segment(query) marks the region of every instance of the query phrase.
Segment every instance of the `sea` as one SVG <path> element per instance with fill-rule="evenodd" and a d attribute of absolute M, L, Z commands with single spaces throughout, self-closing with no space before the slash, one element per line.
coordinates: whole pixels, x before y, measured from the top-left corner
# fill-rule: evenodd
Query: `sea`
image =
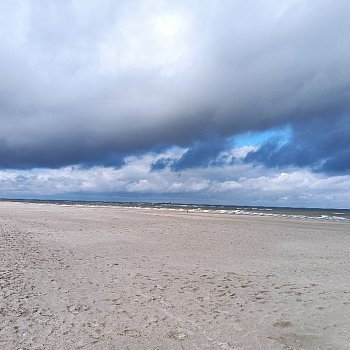
<path fill-rule="evenodd" d="M 204 213 L 219 214 L 236 215 L 259 216 L 264 216 L 288 218 L 322 221 L 350 222 L 350 209 L 335 209 L 313 208 L 278 207 L 252 206 L 222 205 L 196 204 L 186 204 L 167 202 L 156 203 L 144 202 L 89 201 L 67 200 L 44 200 L 0 199 L 0 201 L 9 201 L 31 203 L 52 204 L 70 206 L 74 205 L 118 207 L 129 208 L 168 210 L 192 213 Z"/>

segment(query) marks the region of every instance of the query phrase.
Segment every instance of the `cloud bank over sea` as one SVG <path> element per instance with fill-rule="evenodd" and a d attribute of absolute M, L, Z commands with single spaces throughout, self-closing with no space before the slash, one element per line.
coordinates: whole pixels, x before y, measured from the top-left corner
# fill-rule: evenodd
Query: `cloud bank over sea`
<path fill-rule="evenodd" d="M 101 198 L 175 198 L 186 202 L 207 201 L 243 204 L 350 207 L 350 136 L 350 3 L 344 0 L 328 1 L 272 1 L 117 1 L 96 1 L 46 2 L 13 1 L 0 4 L 0 197 L 75 196 Z"/>
<path fill-rule="evenodd" d="M 56 169 L 10 170 L 0 171 L 0 184 L 3 196 L 11 198 L 67 199 L 86 200 L 131 201 L 173 202 L 219 204 L 254 205 L 338 208 L 346 208 L 348 204 L 350 181 L 350 175 L 330 177 L 320 173 L 313 173 L 304 169 L 290 169 L 285 172 L 260 166 L 253 166 L 242 161 L 230 162 L 231 156 L 243 156 L 249 149 L 236 149 L 230 153 L 222 154 L 222 159 L 228 159 L 226 163 L 219 166 L 213 166 L 190 168 L 175 172 L 170 165 L 154 170 L 154 164 L 163 159 L 181 159 L 187 150 L 175 149 L 162 154 L 151 153 L 126 158 L 124 163 L 120 168 L 95 166 L 89 168 L 74 166 L 69 166 Z"/>

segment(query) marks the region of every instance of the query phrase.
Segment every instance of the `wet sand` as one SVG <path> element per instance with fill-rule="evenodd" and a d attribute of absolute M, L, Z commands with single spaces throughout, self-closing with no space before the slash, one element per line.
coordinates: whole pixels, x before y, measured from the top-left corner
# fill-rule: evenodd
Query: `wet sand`
<path fill-rule="evenodd" d="M 0 349 L 264 349 L 350 349 L 350 223 L 307 221 L 277 218 L 195 213 L 109 207 L 67 206 L 0 202 Z"/>

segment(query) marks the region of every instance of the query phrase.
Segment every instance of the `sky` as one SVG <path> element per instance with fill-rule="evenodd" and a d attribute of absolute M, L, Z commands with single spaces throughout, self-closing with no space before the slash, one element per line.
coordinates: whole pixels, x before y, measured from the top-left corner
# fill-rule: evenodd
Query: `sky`
<path fill-rule="evenodd" d="M 129 201 L 167 201 L 191 203 L 350 208 L 350 2 L 346 0 L 177 0 L 121 0 L 13 1 L 0 3 L 0 197 Z"/>

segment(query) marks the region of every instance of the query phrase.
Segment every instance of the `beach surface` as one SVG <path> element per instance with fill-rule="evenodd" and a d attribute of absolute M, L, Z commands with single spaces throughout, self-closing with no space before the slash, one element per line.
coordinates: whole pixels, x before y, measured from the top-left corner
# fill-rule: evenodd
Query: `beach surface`
<path fill-rule="evenodd" d="M 0 350 L 89 349 L 238 349 L 350 349 L 350 223 L 203 213 L 190 213 L 167 210 L 88 206 L 0 202 Z"/>

